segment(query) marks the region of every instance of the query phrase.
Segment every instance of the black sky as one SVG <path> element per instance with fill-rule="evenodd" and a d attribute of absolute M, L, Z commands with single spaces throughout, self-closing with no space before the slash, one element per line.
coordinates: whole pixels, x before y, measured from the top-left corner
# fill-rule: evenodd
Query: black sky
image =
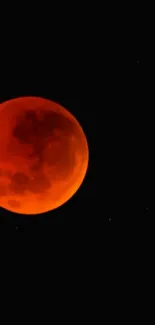
<path fill-rule="evenodd" d="M 60 104 L 70 111 L 77 119 L 81 125 L 86 135 L 89 147 L 89 152 L 90 158 L 88 171 L 83 183 L 77 192 L 66 204 L 59 208 L 50 212 L 45 213 L 38 216 L 26 216 L 12 213 L 2 208 L 0 210 L 0 224 L 4 227 L 12 227 L 18 229 L 30 229 L 34 227 L 39 229 L 42 227 L 48 228 L 54 224 L 69 225 L 92 222 L 96 204 L 95 200 L 97 192 L 95 182 L 95 173 L 96 169 L 95 165 L 96 119 L 96 110 L 90 99 L 89 99 L 80 92 L 80 84 L 76 81 L 75 86 L 74 84 L 76 76 L 71 68 L 65 68 L 65 63 L 60 66 L 58 58 L 57 61 L 53 63 L 43 61 L 40 67 L 40 71 L 31 63 L 27 71 L 25 67 L 22 72 L 18 67 L 15 79 L 11 68 L 9 71 L 9 79 L 7 84 L 3 83 L 3 91 L 1 94 L 0 101 L 2 102 L 9 99 L 21 96 L 38 96 L 50 99 Z M 74 79 L 72 81 L 71 76 L 73 72 Z M 54 64 L 59 67 L 54 67 Z"/>
<path fill-rule="evenodd" d="M 91 49 L 91 42 L 87 44 L 83 43 L 80 48 L 74 41 L 63 45 L 59 44 L 52 50 L 49 45 L 38 53 L 37 45 L 33 43 L 33 52 L 22 47 L 22 59 L 13 54 L 8 62 L 1 86 L 0 102 L 20 96 L 40 96 L 57 102 L 68 109 L 78 120 L 84 129 L 88 142 L 90 154 L 88 172 L 82 185 L 75 195 L 63 206 L 53 211 L 31 218 L 10 213 L 3 209 L 0 210 L 0 224 L 6 227 L 10 225 L 22 229 L 47 227 L 47 229 L 57 224 L 81 227 L 92 225 L 97 225 L 101 226 L 105 223 L 109 225 L 137 222 L 138 225 L 140 218 L 145 221 L 146 207 L 148 203 L 146 192 L 147 175 L 144 166 L 145 154 L 147 146 L 146 134 L 147 120 L 146 110 L 141 108 L 145 98 L 143 90 L 146 70 L 139 56 L 133 49 L 125 49 L 125 44 L 120 41 L 114 43 L 115 47 L 121 51 L 114 51 L 110 42 L 105 39 L 107 43 L 106 52 L 100 43 L 96 44 L 95 53 Z"/>

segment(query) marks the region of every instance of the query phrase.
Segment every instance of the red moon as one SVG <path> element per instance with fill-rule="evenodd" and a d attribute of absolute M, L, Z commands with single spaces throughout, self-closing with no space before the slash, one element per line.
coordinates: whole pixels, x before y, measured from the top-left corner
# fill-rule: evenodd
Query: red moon
<path fill-rule="evenodd" d="M 3 102 L 0 106 L 0 206 L 12 212 L 23 214 L 40 214 L 58 208 L 70 199 L 75 193 L 83 182 L 88 166 L 89 154 L 87 141 L 83 130 L 79 123 L 73 115 L 62 106 L 50 100 L 38 97 L 20 97 Z"/>

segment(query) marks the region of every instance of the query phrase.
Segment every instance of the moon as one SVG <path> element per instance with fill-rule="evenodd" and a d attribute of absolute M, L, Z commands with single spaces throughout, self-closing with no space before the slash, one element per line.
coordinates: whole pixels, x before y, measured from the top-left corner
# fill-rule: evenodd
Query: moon
<path fill-rule="evenodd" d="M 53 210 L 59 207 L 69 200 L 77 191 L 81 185 L 85 177 L 88 168 L 89 154 L 88 143 L 84 132 L 81 126 L 77 120 L 67 109 L 52 101 L 44 98 L 36 97 L 20 97 L 3 102 L 0 106 L 0 206 L 12 212 L 29 215 L 38 214 Z"/>

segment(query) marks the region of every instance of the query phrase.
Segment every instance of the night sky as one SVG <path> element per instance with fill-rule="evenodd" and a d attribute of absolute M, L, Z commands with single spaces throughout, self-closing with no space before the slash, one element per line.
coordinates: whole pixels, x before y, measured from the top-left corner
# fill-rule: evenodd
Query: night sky
<path fill-rule="evenodd" d="M 72 198 L 58 209 L 36 216 L 27 216 L 15 214 L 0 208 L 0 238 L 5 237 L 5 242 L 1 244 L 1 266 L 3 273 L 1 284 L 5 286 L 3 301 L 8 303 L 10 296 L 7 289 L 11 283 L 11 302 L 15 302 L 11 310 L 18 315 L 27 316 L 29 310 L 44 321 L 53 319 L 56 314 L 56 320 L 62 319 L 90 322 L 95 324 L 107 319 L 110 324 L 117 320 L 133 317 L 144 315 L 151 295 L 154 254 L 154 211 L 148 205 L 154 191 L 152 164 L 154 160 L 154 100 L 154 64 L 152 58 L 154 40 L 150 40 L 145 17 L 141 12 L 141 8 L 124 3 L 113 2 L 89 3 L 70 2 L 69 7 L 66 2 L 50 3 L 49 7 L 42 2 L 39 10 L 39 1 L 33 11 L 33 3 L 24 5 L 10 12 L 10 3 L 7 11 L 1 13 L 2 20 L 0 62 L 0 102 L 21 96 L 37 96 L 47 98 L 60 104 L 70 111 L 78 120 L 86 135 L 89 148 L 89 166 L 84 182 Z M 59 5 L 56 11 L 54 4 Z M 16 3 L 12 2 L 14 9 Z M 3 37 L 6 42 L 2 44 Z M 4 254 L 6 261 L 2 260 Z M 10 309 L 6 308 L 10 315 Z"/>
<path fill-rule="evenodd" d="M 89 164 L 87 173 L 83 183 L 75 195 L 65 204 L 56 210 L 32 217 L 11 213 L 0 207 L 0 221 L 1 229 L 6 228 L 24 231 L 26 229 L 53 229 L 53 225 L 60 225 L 80 228 L 92 226 L 102 228 L 105 224 L 109 227 L 127 225 L 138 224 L 140 219 L 144 223 L 149 213 L 146 187 L 147 177 L 144 167 L 144 153 L 147 147 L 146 138 L 143 133 L 143 123 L 145 118 L 147 124 L 147 116 L 141 109 L 141 94 L 143 81 L 142 64 L 139 57 L 127 61 L 119 56 L 112 58 L 110 53 L 106 54 L 106 61 L 102 62 L 100 56 L 90 68 L 85 52 L 83 58 L 77 56 L 73 50 L 72 55 L 61 57 L 61 53 L 53 54 L 51 60 L 50 54 L 43 56 L 40 66 L 38 66 L 35 54 L 28 59 L 28 63 L 17 68 L 10 62 L 7 77 L 3 79 L 0 102 L 20 96 L 38 96 L 53 100 L 68 109 L 79 121 L 87 137 L 89 148 Z M 145 146 L 142 142 L 145 137 Z"/>

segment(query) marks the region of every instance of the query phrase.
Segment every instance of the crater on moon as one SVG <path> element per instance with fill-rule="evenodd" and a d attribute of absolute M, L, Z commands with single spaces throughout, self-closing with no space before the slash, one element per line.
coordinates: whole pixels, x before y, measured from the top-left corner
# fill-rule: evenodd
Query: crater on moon
<path fill-rule="evenodd" d="M 51 188 L 51 183 L 48 179 L 45 174 L 40 171 L 40 173 L 37 173 L 33 176 L 29 177 L 25 174 L 21 172 L 16 172 L 11 178 L 11 180 L 9 188 L 12 193 L 19 194 L 29 194 L 29 192 L 37 194 L 38 193 L 46 191 Z"/>
<path fill-rule="evenodd" d="M 27 189 L 27 187 L 29 180 L 28 176 L 21 172 L 16 172 L 11 178 L 11 182 L 9 187 L 10 187 L 11 192 L 18 194 L 22 193 L 26 193 L 25 192 Z"/>

